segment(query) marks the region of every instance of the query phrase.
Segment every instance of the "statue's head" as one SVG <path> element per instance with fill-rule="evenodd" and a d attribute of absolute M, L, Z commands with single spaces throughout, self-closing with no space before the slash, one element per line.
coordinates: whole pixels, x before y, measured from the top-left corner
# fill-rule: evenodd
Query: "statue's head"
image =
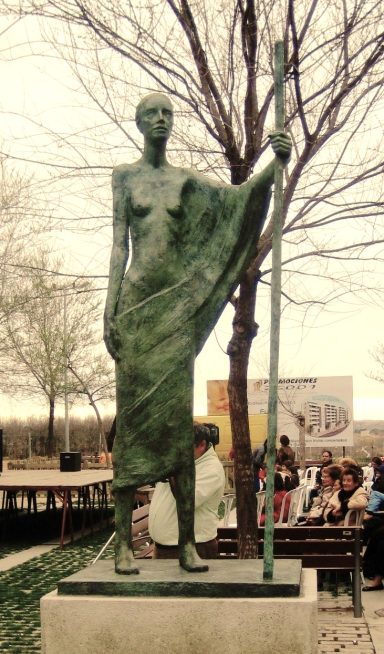
<path fill-rule="evenodd" d="M 172 129 L 173 121 L 173 107 L 169 98 L 165 95 L 161 93 L 152 93 L 142 98 L 137 106 L 135 119 L 137 127 L 141 131 L 145 138 L 155 138 L 161 140 L 167 139 Z"/>

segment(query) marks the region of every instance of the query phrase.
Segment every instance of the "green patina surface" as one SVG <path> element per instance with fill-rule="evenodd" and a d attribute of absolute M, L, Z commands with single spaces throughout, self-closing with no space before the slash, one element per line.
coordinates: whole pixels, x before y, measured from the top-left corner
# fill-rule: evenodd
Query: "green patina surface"
<path fill-rule="evenodd" d="M 269 379 L 268 417 L 267 474 L 266 497 L 265 503 L 266 510 L 264 556 L 264 579 L 272 579 L 274 563 L 273 552 L 273 536 L 274 528 L 273 509 L 274 487 L 275 445 L 277 429 L 278 383 L 281 305 L 281 257 L 283 213 L 283 165 L 278 162 L 275 169 L 274 190 L 274 204 L 272 254 L 271 303 L 270 354 Z M 284 126 L 284 47 L 283 41 L 278 41 L 275 45 L 275 125 L 277 130 L 282 130 Z"/>
<path fill-rule="evenodd" d="M 204 571 L 194 549 L 193 384 L 194 359 L 202 347 L 254 254 L 268 209 L 275 168 L 274 161 L 259 175 L 238 187 L 220 184 L 191 170 L 173 167 L 167 160 L 166 147 L 173 123 L 173 106 L 166 96 L 157 93 L 144 97 L 137 109 L 136 122 L 144 137 L 144 152 L 140 161 L 115 167 L 113 175 L 113 239 L 104 322 L 104 339 L 108 350 L 116 362 L 116 435 L 113 452 L 116 513 L 116 571 L 126 574 L 138 571 L 132 557 L 130 527 L 134 488 L 172 475 L 175 479 L 175 494 L 179 518 L 180 560 L 185 569 Z M 289 139 L 281 135 L 277 140 L 272 136 L 272 147 L 286 161 L 290 151 Z M 130 239 L 132 244 L 132 257 L 127 270 Z"/>
<path fill-rule="evenodd" d="M 240 187 L 221 184 L 191 170 L 172 166 L 166 160 L 166 143 L 172 127 L 172 105 L 166 96 L 151 94 L 140 109 L 138 124 L 145 141 L 143 157 L 136 163 L 118 166 L 113 172 L 114 233 L 105 316 L 105 339 L 107 346 L 116 359 L 117 399 L 117 430 L 114 448 L 114 489 L 122 489 L 158 480 L 193 464 L 192 398 L 194 357 L 201 349 L 254 253 L 268 208 L 275 164 Z M 129 235 L 132 243 L 132 259 L 127 271 Z"/>
<path fill-rule="evenodd" d="M 235 598 L 285 597 L 298 597 L 300 592 L 301 561 L 291 560 L 277 560 L 274 579 L 270 581 L 263 581 L 263 561 L 259 560 L 210 561 L 209 571 L 204 575 L 191 575 L 172 561 L 166 560 L 142 560 L 141 565 L 141 573 L 139 577 L 131 576 L 123 578 L 115 573 L 111 561 L 101 561 L 59 582 L 58 594 L 123 596 L 146 597 L 150 596 L 161 597 L 212 597 Z"/>

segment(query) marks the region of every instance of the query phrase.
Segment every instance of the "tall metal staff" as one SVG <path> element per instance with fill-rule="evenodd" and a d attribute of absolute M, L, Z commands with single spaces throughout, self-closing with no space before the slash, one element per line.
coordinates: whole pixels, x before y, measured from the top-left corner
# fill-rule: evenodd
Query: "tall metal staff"
<path fill-rule="evenodd" d="M 275 449 L 277 427 L 278 377 L 281 301 L 281 252 L 282 230 L 283 200 L 283 163 L 276 157 L 274 184 L 274 200 L 272 258 L 271 305 L 270 356 L 268 415 L 267 470 L 266 499 L 266 516 L 264 538 L 264 566 L 263 577 L 267 580 L 273 578 L 273 535 L 274 529 L 273 508 L 274 486 Z M 275 130 L 281 132 L 284 128 L 284 46 L 282 41 L 277 41 L 275 45 Z"/>

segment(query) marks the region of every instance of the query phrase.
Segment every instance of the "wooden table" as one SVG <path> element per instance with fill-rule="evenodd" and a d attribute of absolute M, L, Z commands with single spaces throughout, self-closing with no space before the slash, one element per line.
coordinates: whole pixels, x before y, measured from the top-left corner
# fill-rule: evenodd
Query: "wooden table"
<path fill-rule="evenodd" d="M 85 513 L 88 507 L 92 515 L 93 507 L 90 491 L 92 487 L 96 490 L 101 486 L 101 497 L 102 507 L 107 509 L 107 483 L 112 481 L 113 475 L 112 469 L 94 470 L 89 469 L 76 472 L 61 472 L 57 470 L 18 470 L 6 471 L 0 475 L 0 489 L 9 497 L 10 492 L 16 494 L 20 492 L 35 493 L 41 491 L 45 491 L 60 500 L 63 506 L 63 513 L 61 522 L 60 541 L 60 546 L 63 547 L 66 524 L 68 519 L 70 529 L 71 539 L 73 541 L 72 508 L 72 492 L 78 492 L 83 504 L 83 528 L 84 526 Z"/>

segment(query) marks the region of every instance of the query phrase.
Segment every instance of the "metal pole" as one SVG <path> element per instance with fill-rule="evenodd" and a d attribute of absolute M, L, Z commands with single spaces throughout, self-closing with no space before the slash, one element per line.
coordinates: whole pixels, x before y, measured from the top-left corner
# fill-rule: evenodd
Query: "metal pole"
<path fill-rule="evenodd" d="M 305 415 L 297 415 L 297 421 L 299 429 L 299 465 L 301 470 L 305 473 L 306 467 L 306 456 L 305 433 Z"/>
<path fill-rule="evenodd" d="M 65 426 L 64 440 L 65 442 L 64 449 L 67 453 L 70 451 L 69 432 L 69 418 L 68 395 L 68 364 L 67 341 L 67 297 L 65 291 L 64 296 L 64 393 L 65 415 Z"/>
<path fill-rule="evenodd" d="M 277 428 L 278 378 L 281 300 L 281 250 L 282 228 L 283 190 L 283 163 L 276 157 L 275 165 L 272 258 L 271 305 L 270 356 L 268 415 L 267 473 L 266 496 L 266 516 L 264 536 L 264 566 L 263 577 L 267 580 L 273 578 L 273 535 L 274 531 L 273 508 L 275 456 L 275 447 Z M 283 87 L 284 75 L 284 47 L 282 41 L 277 41 L 275 45 L 275 125 L 276 131 L 282 131 L 284 127 L 284 91 Z"/>

